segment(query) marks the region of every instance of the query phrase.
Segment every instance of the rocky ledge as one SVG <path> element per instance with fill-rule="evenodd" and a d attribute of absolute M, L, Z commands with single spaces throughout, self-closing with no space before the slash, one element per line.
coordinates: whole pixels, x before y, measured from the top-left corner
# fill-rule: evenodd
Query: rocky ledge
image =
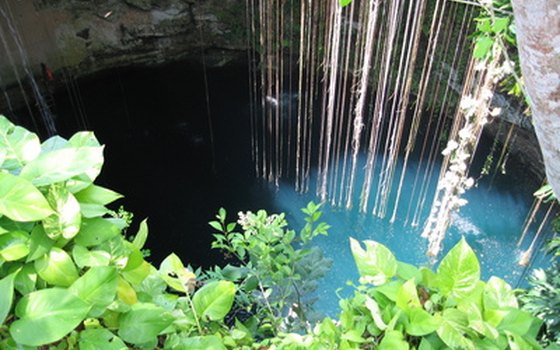
<path fill-rule="evenodd" d="M 4 86 L 12 85 L 18 80 L 15 71 L 23 72 L 26 68 L 35 74 L 41 74 L 41 62 L 54 71 L 64 67 L 74 67 L 80 76 L 109 68 L 128 65 L 153 65 L 183 59 L 200 59 L 202 52 L 206 50 L 208 66 L 222 65 L 244 54 L 245 44 L 245 6 L 242 0 L 35 0 L 29 1 L 6 2 L 0 14 L 0 30 L 5 42 L 3 48 L 12 58 L 0 61 L 0 72 Z M 23 59 L 17 41 L 27 57 Z"/>

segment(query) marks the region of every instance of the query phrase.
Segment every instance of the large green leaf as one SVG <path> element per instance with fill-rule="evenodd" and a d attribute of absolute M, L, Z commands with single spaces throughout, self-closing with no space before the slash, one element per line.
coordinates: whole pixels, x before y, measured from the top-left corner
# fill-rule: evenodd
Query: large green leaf
<path fill-rule="evenodd" d="M 100 144 L 93 132 L 89 131 L 81 131 L 76 133 L 68 140 L 68 144 L 69 144 L 75 147 L 95 147 L 100 146 Z"/>
<path fill-rule="evenodd" d="M 382 350 L 408 350 L 410 347 L 407 341 L 405 341 L 402 333 L 398 331 L 390 331 L 385 333 L 385 334 L 377 349 Z"/>
<path fill-rule="evenodd" d="M 91 185 L 75 194 L 77 200 L 81 203 L 85 203 L 105 205 L 110 203 L 118 199 L 124 197 L 118 193 L 108 189 L 95 185 Z"/>
<path fill-rule="evenodd" d="M 417 291 L 416 286 L 414 279 L 411 279 L 401 285 L 397 293 L 396 302 L 397 306 L 402 309 L 405 310 L 412 308 L 421 306 Z"/>
<path fill-rule="evenodd" d="M 232 307 L 236 291 L 235 285 L 231 282 L 227 281 L 216 281 L 207 284 L 195 293 L 192 300 L 196 312 L 198 316 L 211 320 L 220 320 L 225 317 Z"/>
<path fill-rule="evenodd" d="M 226 348 L 222 341 L 216 336 L 195 336 L 197 337 L 192 337 L 181 339 L 179 343 L 173 346 L 171 349 L 176 350 L 188 349 L 189 350 L 226 350 Z"/>
<path fill-rule="evenodd" d="M 12 305 L 14 292 L 14 280 L 17 273 L 13 273 L 0 280 L 0 325 L 3 325 L 5 319 L 9 313 Z"/>
<path fill-rule="evenodd" d="M 490 324 L 484 320 L 482 314 L 480 306 L 476 303 L 471 301 L 460 301 L 462 302 L 458 305 L 458 309 L 467 315 L 468 320 L 470 329 L 473 329 L 480 334 L 485 336 L 491 339 L 496 339 L 499 335 L 497 330 Z"/>
<path fill-rule="evenodd" d="M 20 174 L 22 177 L 30 181 L 37 186 L 43 186 L 65 181 L 80 175 L 85 174 L 91 183 L 95 179 L 100 172 L 103 162 L 103 146 L 97 147 L 64 148 L 42 154 L 31 162 L 24 166 Z"/>
<path fill-rule="evenodd" d="M 473 53 L 474 57 L 478 59 L 484 59 L 491 51 L 492 47 L 494 43 L 494 39 L 489 36 L 484 35 L 486 36 L 482 36 L 478 37 L 475 43 L 475 47 Z"/>
<path fill-rule="evenodd" d="M 49 187 L 49 191 L 47 195 L 47 199 L 52 208 L 55 210 L 55 214 L 48 217 L 43 220 L 43 226 L 46 234 L 52 239 L 57 239 L 61 234 L 64 239 L 71 239 L 79 232 L 81 223 L 80 206 L 75 197 L 68 191 L 64 185 L 59 183 L 60 184 L 54 184 Z"/>
<path fill-rule="evenodd" d="M 75 245 L 72 251 L 72 256 L 76 264 L 80 268 L 86 267 L 101 266 L 108 266 L 111 259 L 111 255 L 107 252 L 103 250 L 93 250 L 91 251 L 84 247 L 80 245 Z"/>
<path fill-rule="evenodd" d="M 12 171 L 20 168 L 37 157 L 41 151 L 41 146 L 38 136 L 21 127 L 13 125 L 9 120 L 0 114 L 0 149 L 6 150 L 4 162 L 0 163 L 4 169 Z"/>
<path fill-rule="evenodd" d="M 485 309 L 500 309 L 510 307 L 517 308 L 518 306 L 517 300 L 511 287 L 508 283 L 498 277 L 492 276 L 486 284 L 484 288 L 483 295 L 483 301 Z"/>
<path fill-rule="evenodd" d="M 88 329 L 80 332 L 79 347 L 80 350 L 127 350 L 128 348 L 122 340 L 107 329 Z"/>
<path fill-rule="evenodd" d="M 531 314 L 525 311 L 511 308 L 507 314 L 502 320 L 498 326 L 497 329 L 511 332 L 522 336 L 526 334 L 531 328 L 534 318 Z"/>
<path fill-rule="evenodd" d="M 91 219 L 83 219 L 80 231 L 75 238 L 75 242 L 86 247 L 95 246 L 100 244 L 120 234 L 120 228 L 106 218 L 93 218 Z"/>
<path fill-rule="evenodd" d="M 51 288 L 34 292 L 27 295 L 22 298 L 17 305 L 15 311 L 16 315 L 19 319 L 13 322 L 10 327 L 10 332 L 15 341 L 24 345 L 35 346 L 39 346 L 57 341 L 69 333 L 79 325 L 85 318 L 90 308 L 88 304 L 66 289 L 55 288 Z"/>
<path fill-rule="evenodd" d="M 78 279 L 78 272 L 70 256 L 63 250 L 54 246 L 47 255 L 35 261 L 35 267 L 40 277 L 48 283 L 55 286 L 68 287 Z"/>
<path fill-rule="evenodd" d="M 30 240 L 29 254 L 27 257 L 26 262 L 30 262 L 35 260 L 47 254 L 55 243 L 55 241 L 49 238 L 45 233 L 42 225 L 38 225 L 33 228 L 31 233 Z"/>
<path fill-rule="evenodd" d="M 82 276 L 73 283 L 69 288 L 70 291 L 74 293 L 83 300 L 92 305 L 98 307 L 107 307 L 115 298 L 117 290 L 117 276 L 118 276 L 116 268 L 112 266 L 103 266 L 101 267 L 92 267 Z"/>
<path fill-rule="evenodd" d="M 67 140 L 57 135 L 51 137 L 44 141 L 41 145 L 41 151 L 42 153 L 46 153 L 63 148 L 67 146 L 68 142 Z"/>
<path fill-rule="evenodd" d="M 25 295 L 30 293 L 36 290 L 36 287 L 38 276 L 34 266 L 31 262 L 22 266 L 20 270 L 17 274 L 15 281 L 15 288 L 20 294 Z"/>
<path fill-rule="evenodd" d="M 409 322 L 406 326 L 406 332 L 411 335 L 416 336 L 424 336 L 434 332 L 438 329 L 441 324 L 441 318 L 437 317 L 431 315 L 422 308 L 411 308 L 407 313 L 409 318 Z"/>
<path fill-rule="evenodd" d="M 174 319 L 172 315 L 164 309 L 153 304 L 143 303 L 138 303 L 131 306 L 131 310 L 119 317 L 119 328 L 118 335 L 125 341 L 134 344 L 141 344 L 146 343 L 154 339 L 157 335 L 171 324 Z"/>
<path fill-rule="evenodd" d="M 397 271 L 397 262 L 390 250 L 383 245 L 377 242 L 369 240 L 363 241 L 366 248 L 365 250 L 363 249 L 358 241 L 350 237 L 350 242 L 352 253 L 360 275 L 361 276 L 360 280 L 375 285 L 384 284 L 393 277 L 394 277 Z"/>
<path fill-rule="evenodd" d="M 13 231 L 0 235 L 0 258 L 1 258 L 7 261 L 13 261 L 21 259 L 28 255 L 30 251 L 29 248 L 29 236 L 27 232 L 23 231 Z"/>
<path fill-rule="evenodd" d="M 0 173 L 0 213 L 15 221 L 33 221 L 40 220 L 52 214 L 53 212 L 45 198 L 38 189 L 33 186 L 30 182 L 26 180 L 7 173 Z"/>
<path fill-rule="evenodd" d="M 159 272 L 160 275 L 167 284 L 170 287 L 178 291 L 186 293 L 188 290 L 189 280 L 195 277 L 194 274 L 186 269 L 180 259 L 176 254 L 172 253 L 164 259 L 160 265 Z"/>
<path fill-rule="evenodd" d="M 438 283 L 441 293 L 445 296 L 458 297 L 456 298 L 466 297 L 475 289 L 480 278 L 480 269 L 477 257 L 463 237 L 460 242 L 454 247 L 448 253 L 441 262 L 438 268 Z"/>
<path fill-rule="evenodd" d="M 138 231 L 134 238 L 133 242 L 132 242 L 134 246 L 138 249 L 142 249 L 147 239 L 148 235 L 148 227 L 147 222 L 147 218 L 140 223 Z"/>
<path fill-rule="evenodd" d="M 467 315 L 455 309 L 446 309 L 443 314 L 442 322 L 437 330 L 438 335 L 444 343 L 452 349 L 459 349 L 474 350 L 475 348 L 471 340 L 464 336 L 466 335 L 468 328 L 468 320 Z"/>

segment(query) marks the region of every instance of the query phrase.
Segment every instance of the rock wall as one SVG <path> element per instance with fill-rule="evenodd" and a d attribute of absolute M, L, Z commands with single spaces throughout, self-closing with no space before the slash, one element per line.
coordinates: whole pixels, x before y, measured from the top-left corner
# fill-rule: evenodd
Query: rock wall
<path fill-rule="evenodd" d="M 153 65 L 186 58 L 199 59 L 204 48 L 209 66 L 220 65 L 244 55 L 245 41 L 245 5 L 243 0 L 26 0 L 0 2 L 0 33 L 3 39 L 0 45 L 0 75 L 3 86 L 13 85 L 17 80 L 17 76 L 25 76 L 25 69 L 40 75 L 42 62 L 55 72 L 63 67 L 73 67 L 79 76 L 112 67 L 131 65 Z"/>

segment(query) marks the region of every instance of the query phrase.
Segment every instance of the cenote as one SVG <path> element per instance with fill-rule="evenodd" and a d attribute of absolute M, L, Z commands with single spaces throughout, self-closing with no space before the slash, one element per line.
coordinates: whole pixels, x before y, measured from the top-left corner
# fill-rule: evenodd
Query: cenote
<path fill-rule="evenodd" d="M 546 267 L 549 259 L 541 250 L 552 234 L 553 204 L 532 196 L 543 184 L 545 175 L 533 129 L 524 118 L 524 98 L 507 96 L 498 82 L 514 90 L 506 76 L 510 63 L 495 50 L 474 45 L 471 37 L 490 34 L 474 27 L 480 8 L 458 1 L 333 1 L 232 1 L 142 1 L 86 2 L 78 6 L 71 2 L 43 0 L 11 7 L 0 4 L 2 44 L 8 60 L 0 61 L 1 114 L 47 139 L 51 117 L 56 133 L 67 139 L 80 130 L 92 130 L 104 148 L 105 164 L 97 182 L 124 195 L 110 209 L 122 207 L 135 215 L 129 232 L 135 232 L 142 219 L 149 218 L 148 261 L 157 267 L 173 251 L 193 270 L 241 263 L 211 245 L 216 231 L 209 223 L 223 207 L 229 222 L 237 221 L 239 212 L 285 213 L 291 228 L 299 232 L 307 223 L 301 210 L 310 202 L 321 203 L 322 220 L 330 226 L 328 236 L 318 235 L 312 242 L 333 265 L 317 283 L 315 309 L 336 318 L 340 298 L 350 298 L 360 277 L 350 248 L 350 238 L 376 241 L 388 247 L 401 262 L 433 268 L 464 237 L 479 258 L 483 280 L 497 275 L 516 288 L 526 288 L 528 274 L 536 267 Z M 493 31 L 492 38 L 510 30 L 505 28 Z M 42 29 L 30 25 L 39 17 Z"/>
<path fill-rule="evenodd" d="M 102 185 L 119 191 L 126 197 L 115 204 L 135 214 L 135 224 L 147 216 L 151 233 L 147 245 L 151 250 L 150 260 L 157 264 L 172 251 L 180 255 L 184 262 L 196 267 L 207 267 L 235 262 L 226 259 L 221 252 L 210 249 L 214 231 L 208 224 L 221 207 L 228 209 L 228 220 L 237 221 L 239 211 L 254 211 L 264 209 L 271 213 L 285 212 L 293 229 L 300 230 L 305 224 L 302 209 L 310 201 L 320 202 L 313 190 L 303 194 L 295 191 L 292 179 L 283 180 L 277 185 L 255 176 L 254 163 L 251 159 L 247 66 L 241 62 L 226 67 L 207 69 L 214 142 L 214 150 L 211 145 L 202 65 L 187 61 L 151 68 L 121 68 L 108 71 L 78 81 L 81 96 L 89 127 L 105 146 L 105 166 L 99 181 Z M 530 243 L 527 239 L 519 247 L 514 237 L 519 237 L 526 217 L 530 210 L 532 193 L 538 185 L 520 164 L 511 159 L 506 174 L 483 178 L 465 196 L 469 203 L 455 214 L 445 242 L 444 255 L 463 235 L 477 253 L 481 262 L 483 277 L 499 276 L 515 286 L 524 286 L 527 270 L 545 264 L 542 256 L 534 255 L 529 266 L 520 266 L 517 262 Z M 327 237 L 319 236 L 314 242 L 332 262 L 331 270 L 318 284 L 316 308 L 334 317 L 340 296 L 348 296 L 352 288 L 336 291 L 348 281 L 357 281 L 358 275 L 349 246 L 349 238 L 378 241 L 388 246 L 399 260 L 412 264 L 430 266 L 434 262 L 425 254 L 427 242 L 421 237 L 422 225 L 412 225 L 412 214 L 399 216 L 394 223 L 354 209 L 350 211 L 324 203 L 322 220 L 332 226 Z M 78 130 L 75 108 L 66 90 L 61 89 L 55 96 L 57 113 L 56 124 L 60 135 L 68 137 Z M 480 171 L 494 141 L 489 137 L 483 137 L 473 169 L 474 174 Z M 408 201 L 407 193 L 411 193 L 417 165 L 413 163 L 403 191 L 403 201 Z M 438 171 L 427 181 L 431 192 L 435 189 Z M 428 217 L 428 207 L 420 215 L 420 223 Z M 297 99 L 293 94 L 285 93 L 286 98 Z M 311 180 L 310 189 L 316 187 L 316 180 Z M 317 176 L 315 168 L 310 178 Z M 362 167 L 366 156 L 361 155 Z"/>

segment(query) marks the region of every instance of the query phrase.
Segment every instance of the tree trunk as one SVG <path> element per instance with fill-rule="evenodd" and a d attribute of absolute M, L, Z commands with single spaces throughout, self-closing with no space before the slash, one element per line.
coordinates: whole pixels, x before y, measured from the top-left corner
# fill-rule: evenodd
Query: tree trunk
<path fill-rule="evenodd" d="M 527 92 L 530 98 L 535 128 L 545 163 L 547 178 L 556 196 L 560 200 L 560 0 L 513 0 L 514 13 L 516 24 L 517 37 L 522 71 Z"/>

